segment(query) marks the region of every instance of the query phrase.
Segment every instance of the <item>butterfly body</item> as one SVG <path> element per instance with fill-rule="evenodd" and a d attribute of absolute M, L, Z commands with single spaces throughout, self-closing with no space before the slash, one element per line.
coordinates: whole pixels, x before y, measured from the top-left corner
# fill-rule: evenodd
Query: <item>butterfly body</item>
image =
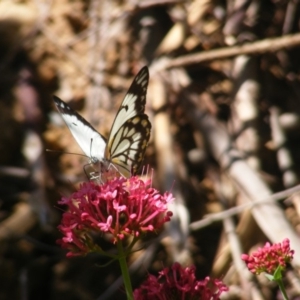
<path fill-rule="evenodd" d="M 107 170 L 111 163 L 117 168 L 121 174 L 127 177 L 131 174 L 136 173 L 143 159 L 146 148 L 150 137 L 151 125 L 147 115 L 144 113 L 146 101 L 146 95 L 149 78 L 148 68 L 144 66 L 136 76 L 131 85 L 118 111 L 112 126 L 107 140 L 97 131 L 93 128 L 91 124 L 87 121 L 58 97 L 54 96 L 54 101 L 58 110 L 66 123 L 75 139 L 84 152 L 90 159 L 91 163 L 95 163 L 100 162 L 101 168 Z"/>

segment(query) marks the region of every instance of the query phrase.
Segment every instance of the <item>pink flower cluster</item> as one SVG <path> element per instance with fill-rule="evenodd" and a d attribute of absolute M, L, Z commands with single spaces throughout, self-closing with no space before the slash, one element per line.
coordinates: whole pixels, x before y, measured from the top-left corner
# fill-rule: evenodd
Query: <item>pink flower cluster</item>
<path fill-rule="evenodd" d="M 157 277 L 150 275 L 146 281 L 139 288 L 134 291 L 134 300 L 164 300 L 175 299 L 182 300 L 187 299 L 191 300 L 195 299 L 208 300 L 218 300 L 222 292 L 228 291 L 228 287 L 219 280 L 213 280 L 208 277 L 201 281 L 196 280 L 195 273 L 195 266 L 184 268 L 178 263 L 175 263 L 174 265 L 159 272 L 159 276 Z"/>
<path fill-rule="evenodd" d="M 136 177 L 132 177 L 128 179 L 122 178 L 116 178 L 101 185 L 96 184 L 92 182 L 83 183 L 78 191 L 74 193 L 69 197 L 63 197 L 59 203 L 68 206 L 68 211 L 63 214 L 61 223 L 57 228 L 63 233 L 64 237 L 57 241 L 61 246 L 69 250 L 66 256 L 83 255 L 89 252 L 101 249 L 92 239 L 92 233 L 108 234 L 114 244 L 129 235 L 136 237 L 148 231 L 152 231 L 159 230 L 165 222 L 169 221 L 172 214 L 167 207 L 168 203 L 172 202 L 173 198 L 172 194 L 168 193 L 161 195 L 156 189 L 152 188 L 152 184 L 151 180 L 143 181 Z"/>
<path fill-rule="evenodd" d="M 284 270 L 286 266 L 293 258 L 294 250 L 290 250 L 290 243 L 289 239 L 284 239 L 282 243 L 273 244 L 273 245 L 267 242 L 264 247 L 260 248 L 255 252 L 250 255 L 243 254 L 241 258 L 247 265 L 249 271 L 255 274 L 259 274 L 265 272 L 269 274 L 273 274 L 279 265 Z"/>

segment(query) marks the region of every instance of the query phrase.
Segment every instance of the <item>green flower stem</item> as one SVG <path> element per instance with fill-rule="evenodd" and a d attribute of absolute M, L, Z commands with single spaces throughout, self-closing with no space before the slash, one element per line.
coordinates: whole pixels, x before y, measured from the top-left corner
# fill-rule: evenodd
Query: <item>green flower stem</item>
<path fill-rule="evenodd" d="M 117 242 L 118 252 L 118 258 L 122 273 L 123 279 L 127 297 L 128 300 L 133 300 L 133 294 L 131 282 L 129 274 L 128 265 L 127 267 L 126 257 L 123 246 L 121 241 L 120 240 Z"/>
<path fill-rule="evenodd" d="M 274 281 L 278 282 L 277 283 L 279 287 L 282 294 L 284 300 L 289 300 L 289 299 L 286 293 L 285 288 L 283 284 L 283 282 L 281 278 Z"/>

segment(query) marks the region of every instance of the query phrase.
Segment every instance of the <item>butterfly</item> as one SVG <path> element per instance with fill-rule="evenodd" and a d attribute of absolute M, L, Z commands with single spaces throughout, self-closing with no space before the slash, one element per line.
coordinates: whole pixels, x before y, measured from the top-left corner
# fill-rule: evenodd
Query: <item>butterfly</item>
<path fill-rule="evenodd" d="M 139 72 L 134 79 L 117 113 L 107 139 L 91 126 L 92 125 L 57 96 L 53 96 L 55 104 L 58 110 L 75 139 L 83 151 L 90 159 L 90 163 L 95 163 L 100 162 L 102 171 L 103 166 L 107 171 L 111 164 L 115 166 L 122 175 L 126 177 L 136 174 L 142 162 L 150 136 L 151 128 L 151 124 L 145 112 L 146 96 L 149 79 L 149 71 L 145 65 Z"/>

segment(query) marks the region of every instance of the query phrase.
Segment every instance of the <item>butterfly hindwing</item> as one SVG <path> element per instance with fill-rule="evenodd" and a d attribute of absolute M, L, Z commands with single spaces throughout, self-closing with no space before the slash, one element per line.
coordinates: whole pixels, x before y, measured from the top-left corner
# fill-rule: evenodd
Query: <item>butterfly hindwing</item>
<path fill-rule="evenodd" d="M 135 174 L 141 163 L 145 153 L 146 147 L 150 138 L 151 124 L 148 118 L 144 113 L 146 101 L 146 96 L 149 79 L 149 72 L 147 67 L 145 65 L 139 72 L 134 79 L 116 115 L 108 140 L 105 152 L 105 157 L 114 164 L 120 166 L 127 171 L 125 173 Z"/>
<path fill-rule="evenodd" d="M 62 100 L 55 96 L 53 96 L 54 101 L 57 108 L 65 122 L 69 128 L 73 136 L 85 154 L 90 158 L 92 162 L 103 161 L 104 157 L 104 152 L 106 145 L 106 141 L 104 137 L 99 133 L 81 116 Z"/>
<path fill-rule="evenodd" d="M 127 171 L 126 174 L 135 174 L 139 167 L 143 159 L 148 142 L 150 137 L 151 125 L 147 115 L 142 114 L 127 120 L 119 129 L 111 140 L 111 143 L 107 145 L 107 149 L 106 156 L 110 162 L 117 166 L 120 166 Z M 124 175 L 125 171 L 120 170 Z"/>

